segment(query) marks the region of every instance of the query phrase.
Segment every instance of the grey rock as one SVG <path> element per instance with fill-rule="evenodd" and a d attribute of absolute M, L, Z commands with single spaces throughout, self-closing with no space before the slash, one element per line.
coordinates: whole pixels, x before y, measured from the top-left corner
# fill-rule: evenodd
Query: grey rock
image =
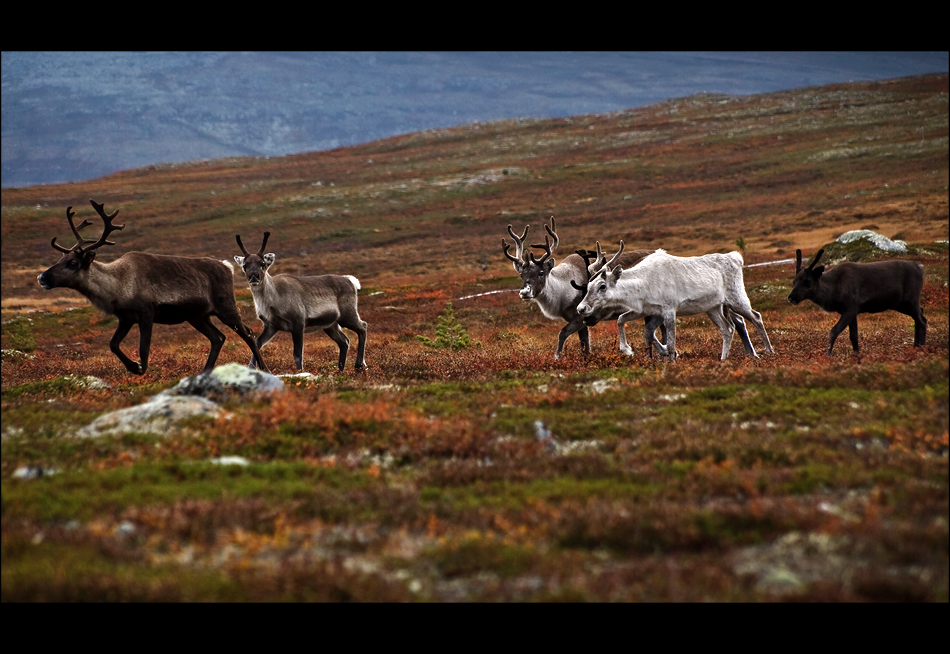
<path fill-rule="evenodd" d="M 44 468 L 41 466 L 28 467 L 24 466 L 16 469 L 11 476 L 16 479 L 34 479 L 46 476 L 50 476 L 58 473 L 59 471 L 55 468 Z"/>
<path fill-rule="evenodd" d="M 174 396 L 199 396 L 222 401 L 231 397 L 244 397 L 255 393 L 279 391 L 286 389 L 284 382 L 276 376 L 235 363 L 230 363 L 218 367 L 207 373 L 203 373 L 194 377 L 187 377 L 181 380 L 178 385 L 160 394 Z"/>
<path fill-rule="evenodd" d="M 838 237 L 836 241 L 840 243 L 849 243 L 866 238 L 873 245 L 879 249 L 890 252 L 903 253 L 907 251 L 906 242 L 902 240 L 892 240 L 871 230 L 862 229 L 864 230 L 854 230 L 846 232 Z"/>
<path fill-rule="evenodd" d="M 105 414 L 77 432 L 79 437 L 94 437 L 132 433 L 144 433 L 160 435 L 167 435 L 177 428 L 177 424 L 187 418 L 198 416 L 218 417 L 224 412 L 215 402 L 201 397 L 183 397 L 161 394 L 140 405 Z"/>

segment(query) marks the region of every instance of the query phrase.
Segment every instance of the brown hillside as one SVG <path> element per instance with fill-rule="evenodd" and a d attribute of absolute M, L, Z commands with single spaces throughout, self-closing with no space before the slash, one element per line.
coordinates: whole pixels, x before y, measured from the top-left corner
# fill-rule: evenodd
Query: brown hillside
<path fill-rule="evenodd" d="M 499 248 L 506 224 L 535 224 L 553 214 L 559 222 L 563 251 L 623 240 L 638 247 L 654 246 L 685 255 L 732 249 L 738 236 L 747 240 L 747 263 L 792 256 L 796 246 L 808 251 L 846 230 L 869 226 L 886 235 L 920 243 L 948 237 L 948 173 L 947 74 L 877 82 L 819 87 L 748 97 L 698 95 L 618 113 L 561 119 L 504 121 L 407 135 L 349 148 L 270 159 L 244 158 L 148 167 L 82 183 L 2 190 L 2 291 L 4 308 L 35 306 L 50 298 L 75 298 L 67 291 L 42 292 L 34 277 L 59 257 L 48 245 L 50 237 L 66 238 L 65 206 L 77 206 L 80 217 L 90 213 L 90 196 L 121 212 L 128 226 L 101 255 L 104 262 L 131 250 L 228 258 L 237 252 L 233 234 L 240 231 L 250 242 L 267 228 L 282 271 L 308 273 L 353 272 L 367 285 L 425 282 L 438 269 L 440 279 L 481 279 L 509 273 Z"/>

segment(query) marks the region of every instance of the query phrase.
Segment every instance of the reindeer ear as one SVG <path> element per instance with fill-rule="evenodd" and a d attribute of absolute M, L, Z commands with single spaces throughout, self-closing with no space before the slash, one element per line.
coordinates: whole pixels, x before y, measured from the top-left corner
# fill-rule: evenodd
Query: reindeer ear
<path fill-rule="evenodd" d="M 96 256 L 96 251 L 92 250 L 93 251 L 83 252 L 81 259 L 81 267 L 86 270 L 91 264 L 94 260 Z"/>
<path fill-rule="evenodd" d="M 813 272 L 816 279 L 820 277 L 823 272 L 825 268 L 824 266 L 819 266 L 815 268 L 814 268 L 812 272 Z"/>
<path fill-rule="evenodd" d="M 623 271 L 622 266 L 618 265 L 610 272 L 610 275 L 614 281 L 618 281 Z"/>
<path fill-rule="evenodd" d="M 544 268 L 548 271 L 549 271 L 554 268 L 555 262 L 553 258 L 552 258 L 548 258 L 543 264 Z"/>
<path fill-rule="evenodd" d="M 267 266 L 271 266 L 274 262 L 277 256 L 273 253 L 268 253 L 263 256 L 264 261 Z"/>
<path fill-rule="evenodd" d="M 243 268 L 245 257 L 237 255 L 234 255 L 234 260 L 239 266 Z"/>

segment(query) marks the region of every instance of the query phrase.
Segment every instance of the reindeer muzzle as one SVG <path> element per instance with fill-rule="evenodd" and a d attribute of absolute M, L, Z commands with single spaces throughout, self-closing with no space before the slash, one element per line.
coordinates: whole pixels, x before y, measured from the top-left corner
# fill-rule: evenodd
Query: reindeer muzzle
<path fill-rule="evenodd" d="M 51 290 L 52 286 L 48 282 L 48 281 L 44 279 L 46 273 L 41 273 L 43 274 L 38 275 L 37 279 L 40 286 L 45 290 Z"/>

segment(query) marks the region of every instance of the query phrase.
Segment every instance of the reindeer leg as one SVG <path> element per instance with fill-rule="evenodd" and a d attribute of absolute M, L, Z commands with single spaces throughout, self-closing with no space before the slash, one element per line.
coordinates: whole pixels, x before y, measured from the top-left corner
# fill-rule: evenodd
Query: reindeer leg
<path fill-rule="evenodd" d="M 291 333 L 293 341 L 293 354 L 296 368 L 299 372 L 303 370 L 302 362 L 304 329 L 302 324 L 293 329 Z"/>
<path fill-rule="evenodd" d="M 243 323 L 234 301 L 233 296 L 229 296 L 230 300 L 230 306 L 217 304 L 215 314 L 226 325 L 238 334 L 251 350 L 255 361 L 259 370 L 270 373 L 270 371 L 264 362 L 257 344 L 254 339 L 253 335 L 250 331 Z M 210 361 L 210 365 L 213 366 L 214 361 Z"/>
<path fill-rule="evenodd" d="M 200 319 L 188 320 L 188 323 L 194 327 L 197 331 L 205 336 L 211 343 L 211 349 L 204 368 L 202 372 L 205 373 L 212 370 L 221 349 L 226 339 L 223 333 L 212 324 L 208 318 Z"/>
<path fill-rule="evenodd" d="M 655 338 L 655 331 L 659 326 L 661 329 L 661 334 L 665 342 L 666 338 L 666 329 L 661 316 L 648 316 L 644 318 L 645 324 L 645 329 L 644 336 L 647 354 L 649 358 L 653 359 L 653 345 Z"/>
<path fill-rule="evenodd" d="M 751 305 L 747 304 L 744 306 L 730 307 L 734 314 L 738 314 L 733 321 L 738 329 L 738 316 L 742 316 L 752 322 L 763 341 L 766 352 L 772 353 L 774 351 L 762 320 L 760 313 L 751 308 Z M 742 332 L 747 331 L 743 323 Z M 748 346 L 751 348 L 751 341 Z M 746 332 L 746 336 L 745 341 L 748 337 Z"/>
<path fill-rule="evenodd" d="M 365 363 L 364 355 L 367 336 L 367 322 L 360 320 L 359 323 L 359 328 L 355 330 L 358 336 L 358 343 L 357 358 L 355 364 L 355 370 L 366 370 L 368 366 Z"/>
<path fill-rule="evenodd" d="M 625 332 L 625 323 L 630 320 L 643 316 L 632 311 L 630 311 L 620 315 L 617 320 L 618 330 L 618 343 L 620 351 L 625 354 L 631 356 L 634 354 L 633 349 L 628 344 Z M 660 347 L 665 350 L 661 345 Z"/>
<path fill-rule="evenodd" d="M 919 305 L 904 304 L 896 308 L 897 311 L 909 316 L 914 320 L 915 326 L 915 330 L 914 347 L 925 346 L 927 321 L 923 315 L 922 310 Z"/>
<path fill-rule="evenodd" d="M 726 318 L 731 321 L 737 333 L 742 341 L 745 352 L 751 358 L 759 358 L 752 345 L 744 319 L 730 308 L 727 307 L 725 313 Z"/>
<path fill-rule="evenodd" d="M 859 350 L 858 335 L 858 328 L 856 316 L 855 316 L 848 325 L 849 329 L 849 337 L 854 351 L 856 354 Z"/>
<path fill-rule="evenodd" d="M 339 354 L 338 367 L 341 372 L 345 369 L 345 365 L 349 344 L 349 340 L 338 324 L 336 324 L 323 330 L 339 347 Z"/>
<path fill-rule="evenodd" d="M 363 370 L 367 369 L 364 359 L 364 355 L 367 336 L 367 323 L 361 320 L 358 315 L 345 315 L 341 317 L 339 325 L 353 331 L 357 334 L 358 338 L 357 354 L 355 364 L 355 370 Z"/>
<path fill-rule="evenodd" d="M 667 332 L 666 342 L 665 347 L 657 341 L 654 334 L 654 343 L 663 355 L 669 356 L 671 360 L 677 358 L 677 354 L 675 346 L 676 334 L 676 316 L 674 311 L 663 315 L 663 319 Z"/>
<path fill-rule="evenodd" d="M 140 375 L 144 373 L 140 364 L 133 361 L 123 353 L 119 346 L 131 329 L 136 323 L 127 319 L 119 318 L 118 326 L 110 342 L 110 349 L 123 363 L 129 372 L 133 374 Z"/>
<path fill-rule="evenodd" d="M 582 346 L 582 350 L 585 354 L 589 354 L 591 350 L 590 347 L 590 335 L 588 326 L 585 325 L 577 332 Z"/>
<path fill-rule="evenodd" d="M 555 355 L 556 360 L 560 359 L 564 344 L 567 338 L 572 334 L 576 333 L 582 329 L 586 330 L 583 320 L 583 317 L 578 314 L 560 331 L 557 349 Z M 581 336 L 582 347 L 585 353 L 589 353 L 589 337 L 585 348 L 584 338 Z"/>
<path fill-rule="evenodd" d="M 826 351 L 826 355 L 831 356 L 833 346 L 837 338 L 846 326 L 850 324 L 852 320 L 856 320 L 856 313 L 847 313 L 842 315 L 830 331 L 828 345 Z M 855 324 L 855 335 L 856 333 L 856 322 Z M 854 351 L 858 351 L 856 347 Z"/>
<path fill-rule="evenodd" d="M 150 350 L 150 344 L 153 324 L 151 320 L 144 320 L 139 322 L 140 338 L 140 344 L 139 351 L 141 363 L 140 366 L 143 376 L 148 369 L 148 358 Z"/>
<path fill-rule="evenodd" d="M 915 323 L 915 338 L 914 345 L 915 347 L 924 346 L 926 342 L 927 321 L 922 312 L 922 309 L 918 306 L 916 309 L 916 316 L 914 317 Z"/>
<path fill-rule="evenodd" d="M 270 323 L 265 323 L 264 328 L 260 336 L 256 340 L 256 344 L 259 350 L 265 345 L 273 339 L 273 337 L 280 331 Z M 256 360 L 255 356 L 253 354 L 248 365 L 250 367 L 255 366 Z"/>
<path fill-rule="evenodd" d="M 707 312 L 707 314 L 721 333 L 723 341 L 721 357 L 721 360 L 725 360 L 730 352 L 735 330 L 733 323 L 725 318 L 722 311 L 723 307 L 720 306 Z"/>

